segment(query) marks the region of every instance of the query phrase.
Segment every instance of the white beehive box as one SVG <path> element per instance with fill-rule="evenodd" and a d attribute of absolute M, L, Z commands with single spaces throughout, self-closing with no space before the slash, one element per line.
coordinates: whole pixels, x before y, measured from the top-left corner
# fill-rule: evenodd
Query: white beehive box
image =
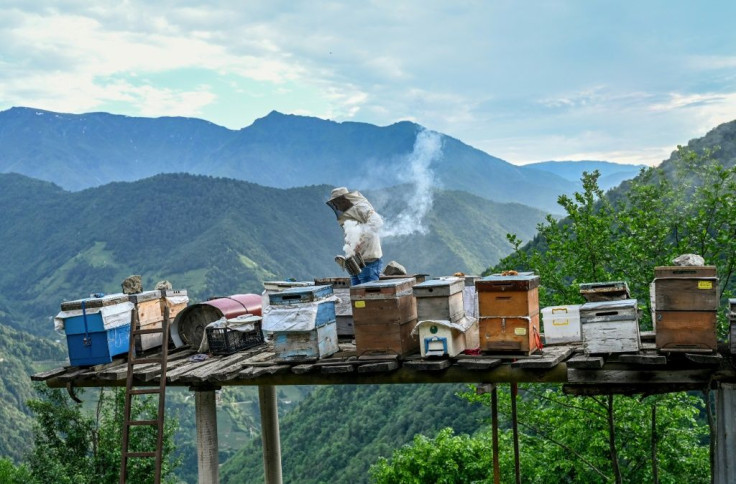
<path fill-rule="evenodd" d="M 477 320 L 470 318 L 464 317 L 457 322 L 453 322 L 440 320 L 436 321 L 425 320 L 418 323 L 415 329 L 419 335 L 420 352 L 422 357 L 435 356 L 456 356 L 467 349 L 479 349 L 479 336 Z"/>
<path fill-rule="evenodd" d="M 582 342 L 582 335 L 580 317 L 580 305 L 564 305 L 562 306 L 554 306 L 542 308 L 542 316 L 543 330 L 545 337 L 545 344 L 553 344 L 577 342 Z"/>

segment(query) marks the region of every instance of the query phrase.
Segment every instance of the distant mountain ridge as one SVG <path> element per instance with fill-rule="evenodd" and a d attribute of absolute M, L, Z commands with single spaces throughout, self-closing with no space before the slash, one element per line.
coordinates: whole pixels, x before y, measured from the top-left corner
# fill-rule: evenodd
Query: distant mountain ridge
<path fill-rule="evenodd" d="M 600 187 L 604 190 L 610 189 L 619 185 L 624 181 L 633 178 L 638 175 L 641 170 L 646 165 L 630 165 L 615 163 L 606 161 L 580 160 L 578 161 L 547 161 L 532 163 L 524 166 L 537 169 L 554 174 L 579 185 L 579 181 L 583 172 L 591 172 L 595 170 L 599 170 L 600 176 L 598 182 Z"/>
<path fill-rule="evenodd" d="M 232 178 L 278 188 L 288 188 L 318 184 L 344 185 L 363 190 L 381 188 L 411 181 L 402 176 L 422 126 L 405 121 L 382 127 L 356 122 L 334 122 L 311 117 L 282 114 L 274 111 L 245 128 L 235 131 L 198 119 L 174 117 L 150 118 L 129 117 L 104 113 L 74 114 L 55 113 L 38 109 L 17 107 L 0 112 L 0 173 L 16 173 L 53 182 L 66 189 L 78 190 L 117 181 L 132 181 L 163 173 L 189 173 Z M 429 166 L 434 186 L 445 189 L 465 191 L 490 200 L 521 203 L 543 209 L 553 208 L 557 195 L 574 191 L 575 183 L 530 167 L 516 166 L 471 147 L 449 136 L 442 135 L 442 153 Z"/>

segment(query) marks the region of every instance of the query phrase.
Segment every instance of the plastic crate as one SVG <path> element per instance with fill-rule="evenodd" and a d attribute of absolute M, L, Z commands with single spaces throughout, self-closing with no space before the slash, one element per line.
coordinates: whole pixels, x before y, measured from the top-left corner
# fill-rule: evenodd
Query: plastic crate
<path fill-rule="evenodd" d="M 206 328 L 207 334 L 207 339 L 211 353 L 218 355 L 227 355 L 262 344 L 264 341 L 263 334 L 261 330 L 261 322 L 256 322 L 254 331 L 244 332 L 238 331 L 227 328 Z"/>

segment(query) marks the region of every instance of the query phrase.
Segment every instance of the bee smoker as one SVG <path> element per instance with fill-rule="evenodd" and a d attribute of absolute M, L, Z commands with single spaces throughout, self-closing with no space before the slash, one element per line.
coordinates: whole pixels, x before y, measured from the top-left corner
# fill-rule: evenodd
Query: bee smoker
<path fill-rule="evenodd" d="M 356 253 L 352 256 L 347 257 L 341 256 L 336 256 L 335 261 L 352 276 L 357 276 L 362 270 L 366 266 L 363 258 L 360 253 Z"/>

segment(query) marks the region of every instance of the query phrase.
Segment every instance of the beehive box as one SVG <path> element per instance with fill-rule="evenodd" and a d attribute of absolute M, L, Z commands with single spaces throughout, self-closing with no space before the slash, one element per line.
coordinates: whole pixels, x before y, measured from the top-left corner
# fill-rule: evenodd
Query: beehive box
<path fill-rule="evenodd" d="M 692 352 L 712 352 L 717 350 L 716 325 L 717 316 L 716 311 L 667 311 L 655 310 L 656 325 L 655 342 L 657 350 L 668 352 L 683 351 Z"/>
<path fill-rule="evenodd" d="M 411 291 L 415 279 L 407 278 L 380 280 L 351 287 L 351 297 L 355 334 L 356 349 L 358 353 L 388 353 L 406 355 L 418 351 L 418 338 L 411 333 L 417 323 L 417 311 L 416 300 Z"/>
<path fill-rule="evenodd" d="M 350 296 L 351 279 L 348 277 L 333 277 L 331 278 L 323 278 L 315 279 L 315 285 L 328 285 L 332 286 L 334 295 L 340 300 L 336 302 L 335 310 L 336 312 L 337 330 L 338 338 L 354 338 L 354 326 L 352 312 L 352 306 Z"/>
<path fill-rule="evenodd" d="M 417 301 L 417 317 L 418 321 L 429 320 L 440 320 L 459 321 L 465 314 L 463 299 L 464 280 L 457 277 L 452 277 L 426 281 L 417 285 L 413 286 L 413 293 Z"/>
<path fill-rule="evenodd" d="M 623 353 L 639 351 L 640 347 L 637 300 L 633 299 L 585 303 L 580 308 L 580 315 L 583 338 L 583 347 L 586 354 Z"/>
<path fill-rule="evenodd" d="M 66 335 L 70 364 L 74 366 L 89 366 L 111 362 L 114 356 L 126 354 L 129 348 L 130 326 L 133 305 L 125 294 L 114 294 L 98 298 L 88 298 L 65 302 L 61 303 L 61 311 L 55 318 L 57 322 L 62 324 Z"/>
<path fill-rule="evenodd" d="M 530 273 L 520 273 L 519 275 L 507 276 L 496 274 L 479 279 L 475 281 L 476 290 L 478 295 L 479 317 L 522 316 L 531 316 L 539 312 L 539 300 L 538 295 L 539 277 Z"/>
<path fill-rule="evenodd" d="M 455 357 L 467 349 L 474 350 L 479 348 L 478 320 L 464 317 L 455 323 L 447 321 L 420 321 L 417 325 L 421 357 L 442 356 Z"/>
<path fill-rule="evenodd" d="M 546 307 L 542 309 L 542 319 L 543 331 L 545 338 L 545 344 L 573 343 L 582 341 L 582 334 L 580 318 L 580 305 L 564 305 L 558 306 Z"/>
<path fill-rule="evenodd" d="M 494 352 L 516 352 L 529 355 L 539 349 L 540 334 L 539 327 L 539 312 L 530 316 L 488 317 L 481 316 L 478 325 L 480 350 Z"/>
<path fill-rule="evenodd" d="M 276 358 L 284 360 L 298 360 L 320 358 L 327 357 L 339 351 L 336 322 L 337 321 L 333 320 L 310 331 L 277 331 L 273 333 L 273 337 L 274 351 Z"/>
<path fill-rule="evenodd" d="M 718 306 L 717 288 L 718 282 L 716 277 L 672 277 L 668 278 L 654 278 L 655 308 L 660 311 L 716 311 Z"/>
<path fill-rule="evenodd" d="M 630 299 L 630 294 L 628 286 L 625 281 L 610 281 L 606 282 L 597 282 L 580 284 L 579 289 L 580 293 L 587 302 L 597 302 Z"/>
<path fill-rule="evenodd" d="M 162 329 L 164 314 L 164 307 L 169 306 L 169 324 L 173 323 L 175 318 L 187 305 L 188 299 L 186 290 L 153 290 L 129 295 L 129 300 L 134 303 L 137 311 L 139 328 L 145 330 Z M 136 334 L 135 341 L 136 351 L 145 351 L 162 346 L 163 333 Z"/>
<path fill-rule="evenodd" d="M 317 286 L 295 287 L 270 295 L 271 304 L 263 314 L 263 330 L 273 332 L 274 352 L 277 358 L 285 360 L 314 359 L 326 357 L 338 352 L 335 301 L 329 297 L 333 295 L 332 286 Z"/>
<path fill-rule="evenodd" d="M 713 278 L 717 276 L 716 270 L 716 266 L 657 266 L 654 270 L 655 278 L 684 278 L 688 279 L 693 278 Z"/>

